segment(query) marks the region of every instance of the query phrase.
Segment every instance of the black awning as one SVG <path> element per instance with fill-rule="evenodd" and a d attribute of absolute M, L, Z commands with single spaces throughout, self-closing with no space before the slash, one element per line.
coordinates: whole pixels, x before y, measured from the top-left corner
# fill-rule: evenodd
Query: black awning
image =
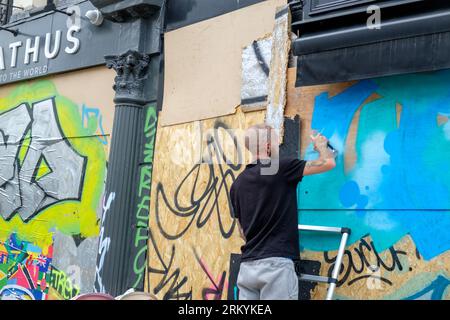
<path fill-rule="evenodd" d="M 450 9 L 442 10 L 389 20 L 381 23 L 381 28 L 372 30 L 363 25 L 305 33 L 295 40 L 293 45 L 294 55 L 298 56 L 297 63 L 297 75 L 296 86 L 305 86 L 332 83 L 408 73 L 431 71 L 450 68 Z"/>

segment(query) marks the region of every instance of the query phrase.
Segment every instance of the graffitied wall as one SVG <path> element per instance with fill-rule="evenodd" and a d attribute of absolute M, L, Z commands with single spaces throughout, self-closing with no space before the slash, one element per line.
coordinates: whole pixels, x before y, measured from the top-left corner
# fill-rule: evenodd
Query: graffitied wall
<path fill-rule="evenodd" d="M 240 237 L 230 206 L 229 191 L 232 183 L 245 166 L 243 159 L 248 159 L 243 142 L 243 131 L 250 125 L 264 122 L 266 114 L 264 110 L 271 92 L 269 76 L 271 61 L 272 41 L 252 45 L 256 40 L 269 39 L 275 27 L 277 8 L 286 4 L 286 0 L 269 0 L 179 29 L 165 33 L 165 80 L 162 110 L 158 115 L 158 119 L 151 187 L 146 290 L 154 294 L 160 299 L 225 299 L 234 295 L 235 270 L 243 241 Z M 226 51 L 228 65 L 216 64 L 216 58 L 223 56 Z M 183 51 L 183 64 L 178 56 Z M 223 48 L 224 41 L 218 39 L 229 39 Z M 275 85 L 278 89 L 282 90 L 283 86 Z"/>
<path fill-rule="evenodd" d="M 284 153 L 310 159 L 316 156 L 308 139 L 311 129 L 318 130 L 331 139 L 331 143 L 339 152 L 336 169 L 328 173 L 305 178 L 298 189 L 299 215 L 301 224 L 344 226 L 353 229 L 336 292 L 337 299 L 450 299 L 450 247 L 450 205 L 449 147 L 450 139 L 450 71 L 443 71 L 295 89 L 295 69 L 289 69 L 287 99 L 284 115 L 292 120 L 282 119 L 283 112 L 277 114 L 277 123 L 284 123 Z M 183 104 L 188 96 L 200 101 L 194 107 L 208 110 L 209 115 L 190 119 L 212 119 L 173 125 L 184 121 L 161 122 L 168 127 L 158 126 L 150 206 L 149 254 L 146 289 L 161 299 L 235 299 L 237 295 L 235 284 L 239 266 L 240 240 L 231 211 L 228 196 L 230 185 L 245 166 L 234 162 L 243 151 L 242 144 L 233 142 L 235 137 L 224 132 L 226 128 L 243 129 L 251 124 L 271 120 L 270 112 L 243 113 L 239 110 L 229 117 L 215 109 L 218 102 L 227 108 L 233 107 L 211 90 L 207 94 L 214 97 L 214 103 L 205 103 L 205 88 L 217 83 L 211 80 L 208 85 L 184 94 L 177 90 L 180 101 L 174 103 L 166 99 L 161 116 L 166 118 L 167 105 L 172 111 L 181 108 L 176 117 L 187 114 Z M 269 79 L 283 87 L 285 58 L 277 57 L 278 47 L 273 50 L 270 61 L 281 60 L 275 73 L 263 66 L 268 59 L 255 59 L 247 52 L 252 42 L 247 42 L 242 57 L 242 70 L 249 72 L 240 83 L 244 98 L 264 98 L 263 85 Z M 303 233 L 300 241 L 303 263 L 300 267 L 304 272 L 323 275 L 330 274 L 335 261 L 339 238 Z M 300 299 L 324 299 L 326 286 L 307 283 L 301 284 Z M 198 159 L 232 159 L 226 164 L 197 164 Z M 224 95 L 233 99 L 238 97 L 226 86 L 218 86 Z M 183 84 L 199 83 L 185 80 L 190 75 L 198 75 L 200 68 L 184 73 Z M 191 149 L 202 150 L 193 156 Z M 275 92 L 284 96 L 284 89 Z M 165 90 L 166 97 L 174 90 Z M 207 62 L 208 69 L 216 64 Z M 195 66 L 183 60 L 184 65 Z M 297 115 L 300 123 L 293 121 Z M 264 75 L 260 80 L 256 73 Z M 208 129 L 217 129 L 212 134 Z"/>
<path fill-rule="evenodd" d="M 450 121 L 450 72 L 446 71 L 398 76 L 325 86 L 293 88 L 295 70 L 291 68 L 287 115 L 299 115 L 302 120 L 302 157 L 309 160 L 314 156 L 308 136 L 311 129 L 317 129 L 330 138 L 331 143 L 339 152 L 336 170 L 322 175 L 306 177 L 298 188 L 299 218 L 302 224 L 350 227 L 353 231 L 345 257 L 336 296 L 341 299 L 351 298 L 362 299 L 414 299 L 419 298 L 450 299 L 450 238 L 447 230 L 450 226 L 450 178 L 449 173 Z M 321 262 L 321 274 L 330 273 L 335 259 L 339 238 L 304 233 L 300 236 L 304 259 Z M 318 286 L 313 295 L 314 299 L 324 297 L 324 286 Z"/>
<path fill-rule="evenodd" d="M 0 289 L 2 298 L 19 296 L 31 299 L 68 299 L 81 292 L 92 292 L 95 269 L 95 260 L 98 247 L 99 222 L 113 109 L 111 87 L 113 77 L 110 71 L 102 68 L 95 68 L 35 81 L 0 87 L 0 187 L 2 191 L 0 195 Z"/>
<path fill-rule="evenodd" d="M 342 226 L 350 227 L 353 231 L 344 259 L 335 297 L 339 299 L 449 299 L 450 259 L 448 232 L 449 222 L 448 202 L 449 182 L 448 176 L 448 108 L 450 72 L 445 71 L 304 88 L 294 88 L 295 69 L 289 72 L 288 104 L 285 112 L 288 117 L 300 116 L 300 157 L 308 159 L 314 157 L 308 138 L 311 128 L 320 130 L 331 139 L 331 143 L 339 150 L 338 165 L 335 170 L 324 175 L 305 177 L 298 190 L 300 222 L 304 224 Z M 236 165 L 184 165 L 176 162 L 177 156 L 189 157 L 188 146 L 203 146 L 202 155 L 207 158 L 220 157 L 224 154 L 231 159 L 243 146 L 228 149 L 221 147 L 222 143 L 231 146 L 235 144 L 207 134 L 207 128 L 243 128 L 264 118 L 264 112 L 255 112 L 251 119 L 243 120 L 252 114 L 243 114 L 239 111 L 236 115 L 175 126 L 158 128 L 150 210 L 149 270 L 146 289 L 162 299 L 234 299 L 237 295 L 235 285 L 241 243 L 232 220 L 226 190 L 244 167 Z M 330 274 L 335 261 L 339 237 L 302 233 L 300 243 L 302 248 L 303 270 L 316 274 Z M 301 298 L 324 299 L 327 286 L 302 284 Z M 188 129 L 189 134 L 178 134 L 178 129 Z M 295 151 L 295 142 L 288 147 Z M 292 135 L 293 131 L 287 128 L 287 134 Z"/>
<path fill-rule="evenodd" d="M 160 299 L 226 299 L 227 295 L 231 253 L 240 253 L 240 247 L 243 243 L 236 226 L 236 221 L 232 216 L 229 203 L 229 191 L 232 183 L 244 166 L 239 160 L 245 157 L 242 141 L 242 131 L 249 126 L 264 121 L 265 111 L 246 113 L 239 111 L 234 115 L 167 127 L 158 127 L 155 147 L 156 153 L 153 172 L 150 213 L 149 252 L 147 283 L 146 290 L 154 294 Z M 226 129 L 240 129 L 237 134 Z M 196 162 L 202 157 L 203 163 Z"/>

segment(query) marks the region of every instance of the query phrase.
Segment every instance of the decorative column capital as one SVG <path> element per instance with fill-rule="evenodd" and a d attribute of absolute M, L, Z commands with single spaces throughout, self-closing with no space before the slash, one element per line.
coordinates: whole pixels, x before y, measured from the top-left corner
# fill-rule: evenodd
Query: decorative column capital
<path fill-rule="evenodd" d="M 106 66 L 110 69 L 114 69 L 117 74 L 113 88 L 116 93 L 114 101 L 117 104 L 122 104 L 140 106 L 146 105 L 147 101 L 145 98 L 145 82 L 148 77 L 149 73 L 150 56 L 133 50 L 130 50 L 123 54 L 105 57 L 106 61 Z"/>

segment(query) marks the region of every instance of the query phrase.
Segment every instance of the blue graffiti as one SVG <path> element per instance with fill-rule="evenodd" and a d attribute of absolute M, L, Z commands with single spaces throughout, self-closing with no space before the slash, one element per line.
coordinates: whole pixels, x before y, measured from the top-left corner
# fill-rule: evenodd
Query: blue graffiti
<path fill-rule="evenodd" d="M 387 249 L 407 234 L 410 234 L 423 257 L 428 260 L 450 249 L 450 142 L 450 122 L 440 123 L 437 118 L 447 119 L 450 114 L 450 71 L 407 75 L 361 81 L 330 99 L 326 91 L 316 97 L 311 127 L 320 131 L 329 138 L 331 143 L 339 152 L 336 169 L 321 175 L 305 177 L 298 188 L 299 216 L 301 224 L 344 226 L 352 228 L 351 242 L 355 242 L 363 236 L 370 234 L 378 251 Z M 324 251 L 337 249 L 339 242 L 336 238 L 304 234 L 301 241 L 302 247 L 314 250 Z M 356 159 L 352 168 L 344 168 L 344 159 L 348 150 L 347 141 L 350 126 L 358 109 L 360 110 L 355 144 L 354 148 Z M 311 159 L 317 156 L 310 144 L 306 150 L 305 159 Z M 370 96 L 375 97 L 371 102 L 364 104 Z"/>
<path fill-rule="evenodd" d="M 97 139 L 104 145 L 107 145 L 108 143 L 103 127 L 103 122 L 102 124 L 103 117 L 100 112 L 101 111 L 97 108 L 88 108 L 84 103 L 82 106 L 82 119 L 83 127 L 86 129 L 90 128 L 91 124 L 90 123 L 91 115 L 93 115 L 95 120 L 95 125 L 94 123 L 95 131 L 98 128 L 100 131 L 100 135 L 96 135 Z"/>
<path fill-rule="evenodd" d="M 443 300 L 446 290 L 450 285 L 450 280 L 443 276 L 439 275 L 429 286 L 420 291 L 415 294 L 404 299 L 405 300 Z"/>

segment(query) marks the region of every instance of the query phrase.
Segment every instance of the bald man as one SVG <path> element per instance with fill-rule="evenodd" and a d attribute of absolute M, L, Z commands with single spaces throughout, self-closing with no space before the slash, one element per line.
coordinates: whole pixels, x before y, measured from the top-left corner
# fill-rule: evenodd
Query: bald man
<path fill-rule="evenodd" d="M 242 252 L 240 270 L 238 275 L 237 284 L 239 291 L 239 300 L 298 300 L 298 280 L 294 265 L 294 261 L 299 259 L 300 255 L 299 245 L 297 201 L 296 189 L 303 176 L 318 174 L 332 170 L 335 166 L 335 154 L 328 147 L 328 140 L 322 135 L 311 136 L 315 149 L 319 155 L 317 160 L 305 161 L 294 158 L 280 159 L 278 155 L 279 140 L 275 130 L 268 125 L 260 124 L 249 128 L 246 132 L 245 139 L 245 145 L 252 155 L 252 160 L 234 182 L 230 190 L 230 196 L 234 214 L 239 222 L 239 230 L 246 243 L 240 248 Z"/>

